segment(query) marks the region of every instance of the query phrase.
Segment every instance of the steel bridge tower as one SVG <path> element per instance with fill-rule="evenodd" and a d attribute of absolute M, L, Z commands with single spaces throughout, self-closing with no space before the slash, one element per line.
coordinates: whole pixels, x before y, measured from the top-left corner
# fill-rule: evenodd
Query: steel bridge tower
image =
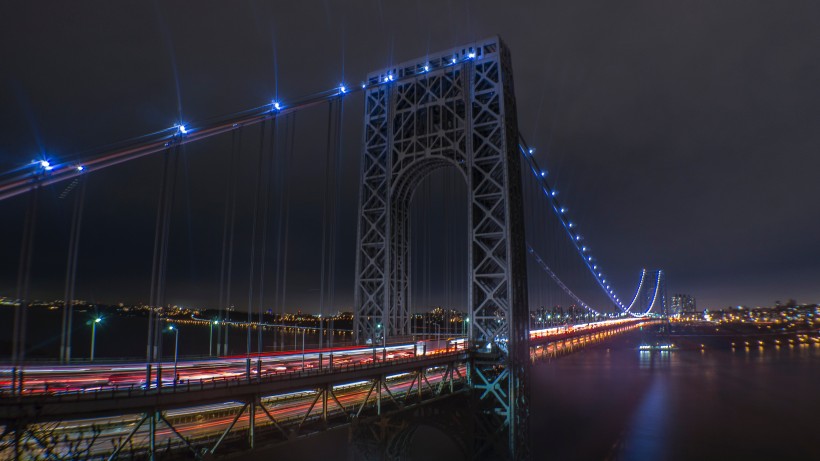
<path fill-rule="evenodd" d="M 468 199 L 468 248 L 470 339 L 474 349 L 469 375 L 475 409 L 473 450 L 476 458 L 508 456 L 512 459 L 528 459 L 529 336 L 524 227 L 516 112 L 510 53 L 498 36 L 424 57 L 369 74 L 365 89 L 364 138 L 359 211 L 355 303 L 355 329 L 357 342 L 410 334 L 410 230 L 409 205 L 417 185 L 437 168 L 453 167 L 462 173 L 467 185 Z"/>

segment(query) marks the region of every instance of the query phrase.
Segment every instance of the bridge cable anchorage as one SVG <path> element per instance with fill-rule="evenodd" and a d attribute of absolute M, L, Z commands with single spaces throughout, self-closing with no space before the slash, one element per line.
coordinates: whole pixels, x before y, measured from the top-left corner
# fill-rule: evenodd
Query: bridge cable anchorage
<path fill-rule="evenodd" d="M 580 235 L 574 230 L 575 224 L 566 217 L 567 209 L 559 204 L 555 191 L 549 184 L 544 171 L 538 164 L 533 154 L 535 150 L 528 147 L 523 137 L 519 137 L 519 150 L 527 165 L 538 182 L 539 187 L 549 202 L 550 206 L 565 230 L 587 269 L 593 276 L 597 284 L 614 305 L 614 306 L 624 313 L 637 318 L 643 315 L 628 311 L 614 291 L 606 282 L 603 274 L 599 269 L 592 256 L 587 254 L 587 246 L 580 243 Z"/>

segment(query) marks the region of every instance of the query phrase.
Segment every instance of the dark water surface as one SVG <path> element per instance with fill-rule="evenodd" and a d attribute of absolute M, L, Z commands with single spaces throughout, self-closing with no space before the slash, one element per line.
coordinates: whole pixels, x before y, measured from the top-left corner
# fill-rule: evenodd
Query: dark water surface
<path fill-rule="evenodd" d="M 684 350 L 669 352 L 639 352 L 635 348 L 642 339 L 640 333 L 627 335 L 600 346 L 533 367 L 531 419 L 535 459 L 582 460 L 733 460 L 820 459 L 820 347 L 815 345 L 773 346 L 731 349 L 725 338 L 700 338 L 705 350 Z"/>

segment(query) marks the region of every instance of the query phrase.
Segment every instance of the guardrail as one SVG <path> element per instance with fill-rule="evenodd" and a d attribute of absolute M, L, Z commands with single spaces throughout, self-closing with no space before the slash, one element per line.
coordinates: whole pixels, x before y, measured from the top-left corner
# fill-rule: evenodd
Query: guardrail
<path fill-rule="evenodd" d="M 0 396 L 0 406 L 27 404 L 51 404 L 65 402 L 90 401 L 136 397 L 159 396 L 180 393 L 230 388 L 244 386 L 301 380 L 310 377 L 337 375 L 358 371 L 375 371 L 388 367 L 393 368 L 399 365 L 412 364 L 416 367 L 422 367 L 428 363 L 437 364 L 453 358 L 466 357 L 466 351 L 461 349 L 456 351 L 431 354 L 409 358 L 380 361 L 369 363 L 358 363 L 322 368 L 307 369 L 303 371 L 268 372 L 258 376 L 247 377 L 243 376 L 222 377 L 209 379 L 189 380 L 175 385 L 147 388 L 141 385 L 113 386 L 84 392 L 72 391 L 48 393 L 5 395 Z"/>

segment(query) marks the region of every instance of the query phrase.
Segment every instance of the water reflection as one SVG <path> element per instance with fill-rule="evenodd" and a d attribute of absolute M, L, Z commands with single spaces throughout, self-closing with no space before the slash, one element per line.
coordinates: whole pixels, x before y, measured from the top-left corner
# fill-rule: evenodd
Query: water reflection
<path fill-rule="evenodd" d="M 695 460 L 820 459 L 820 445 L 816 444 L 816 418 L 820 411 L 820 398 L 814 398 L 820 388 L 820 345 L 777 345 L 768 340 L 761 351 L 756 339 L 747 348 L 741 340 L 734 348 L 699 339 L 695 347 L 672 351 L 639 351 L 640 335 L 626 335 L 599 347 L 594 346 L 557 360 L 536 363 L 533 369 L 531 424 L 534 430 L 533 451 L 540 455 L 534 459 L 585 460 Z"/>
<path fill-rule="evenodd" d="M 634 413 L 624 440 L 620 445 L 620 459 L 641 461 L 646 460 L 656 460 L 663 459 L 664 447 L 669 444 L 666 438 L 666 416 L 668 412 L 668 395 L 669 387 L 663 376 L 656 376 L 651 384 L 638 408 Z M 668 364 L 668 355 L 664 361 Z"/>
<path fill-rule="evenodd" d="M 638 352 L 639 354 L 639 365 L 641 369 L 668 368 L 670 363 L 673 352 L 667 351 L 652 351 L 642 350 Z"/>

